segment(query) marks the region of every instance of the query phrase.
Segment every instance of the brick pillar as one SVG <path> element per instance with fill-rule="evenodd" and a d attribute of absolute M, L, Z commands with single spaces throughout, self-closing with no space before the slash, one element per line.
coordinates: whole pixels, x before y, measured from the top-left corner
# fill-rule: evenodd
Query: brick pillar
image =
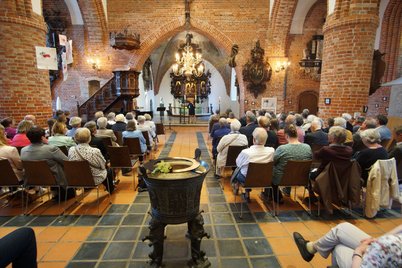
<path fill-rule="evenodd" d="M 27 114 L 32 114 L 36 115 L 37 123 L 42 126 L 46 126 L 46 120 L 52 116 L 51 99 L 51 95 L 48 70 L 40 70 L 36 68 L 35 46 L 46 46 L 46 26 L 42 17 L 32 12 L 32 7 L 29 1 L 17 1 L 5 0 L 0 3 L 0 41 L 0 61 L 1 65 L 0 72 L 0 90 L 1 94 L 0 101 L 0 118 L 9 117 L 13 118 L 18 122 Z"/>
<path fill-rule="evenodd" d="M 366 10 L 364 4 L 358 4 L 336 8 L 336 12 L 328 17 L 323 30 L 324 37 L 323 64 L 321 79 L 319 99 L 319 115 L 324 118 L 339 116 L 345 112 L 352 114 L 355 112 L 362 112 L 362 107 L 367 104 L 370 84 L 372 60 L 376 30 L 378 25 L 378 12 L 375 12 L 376 3 L 372 3 L 373 7 L 366 3 Z M 325 106 L 324 101 L 325 98 L 331 98 L 331 104 Z"/>

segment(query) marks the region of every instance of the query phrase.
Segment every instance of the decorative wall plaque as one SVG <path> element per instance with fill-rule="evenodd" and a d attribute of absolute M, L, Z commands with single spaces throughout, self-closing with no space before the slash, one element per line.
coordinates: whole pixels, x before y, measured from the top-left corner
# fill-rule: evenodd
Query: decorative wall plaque
<path fill-rule="evenodd" d="M 264 59 L 265 50 L 261 48 L 259 40 L 258 42 L 257 40 L 255 48 L 251 50 L 251 59 L 244 65 L 243 72 L 243 79 L 247 84 L 247 88 L 253 93 L 255 98 L 266 89 L 266 82 L 269 81 L 272 73 L 271 65 Z"/>

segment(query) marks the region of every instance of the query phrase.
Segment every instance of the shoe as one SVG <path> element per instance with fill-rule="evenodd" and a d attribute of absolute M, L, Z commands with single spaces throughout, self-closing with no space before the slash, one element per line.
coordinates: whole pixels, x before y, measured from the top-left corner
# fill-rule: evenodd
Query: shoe
<path fill-rule="evenodd" d="M 149 190 L 146 188 L 138 187 L 138 192 L 144 192 Z"/>
<path fill-rule="evenodd" d="M 121 180 L 117 179 L 113 181 L 113 183 L 115 186 L 119 184 L 121 182 L 119 181 Z"/>
<path fill-rule="evenodd" d="M 300 233 L 296 232 L 294 232 L 293 235 L 294 240 L 297 246 L 302 257 L 306 262 L 310 262 L 314 256 L 315 255 L 309 252 L 308 252 L 306 244 L 310 241 L 306 241 Z"/>
<path fill-rule="evenodd" d="M 234 195 L 238 195 L 239 191 L 239 186 L 238 182 L 234 182 L 231 184 L 233 192 Z"/>

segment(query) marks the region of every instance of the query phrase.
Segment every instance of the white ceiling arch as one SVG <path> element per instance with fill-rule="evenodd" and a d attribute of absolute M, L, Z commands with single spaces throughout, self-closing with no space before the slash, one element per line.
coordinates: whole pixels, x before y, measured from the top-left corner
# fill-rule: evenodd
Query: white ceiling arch
<path fill-rule="evenodd" d="M 77 0 L 64 0 L 67 6 L 71 17 L 71 21 L 73 25 L 82 25 L 84 24 L 82 16 Z"/>
<path fill-rule="evenodd" d="M 303 34 L 303 28 L 305 19 L 307 14 L 311 8 L 316 2 L 318 0 L 305 0 L 301 1 L 298 1 L 293 18 L 290 30 L 290 34 Z"/>

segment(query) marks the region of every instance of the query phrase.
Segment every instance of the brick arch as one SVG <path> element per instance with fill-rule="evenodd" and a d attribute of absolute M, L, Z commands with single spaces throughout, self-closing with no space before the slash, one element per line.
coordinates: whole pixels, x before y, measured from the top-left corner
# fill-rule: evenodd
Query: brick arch
<path fill-rule="evenodd" d="M 172 20 L 163 25 L 152 32 L 141 42 L 141 48 L 135 52 L 129 62 L 129 66 L 133 69 L 138 70 L 142 70 L 142 67 L 147 58 L 149 57 L 153 50 L 157 48 L 167 39 L 185 30 L 185 21 L 183 17 L 179 17 Z M 191 17 L 191 24 L 190 31 L 194 31 L 205 36 L 213 42 L 215 46 L 221 48 L 225 53 L 229 55 L 233 44 L 232 40 L 214 26 L 204 21 L 199 20 Z"/>
<path fill-rule="evenodd" d="M 81 12 L 84 23 L 85 31 L 85 40 L 87 44 L 87 48 L 90 50 L 100 50 L 101 46 L 107 43 L 108 39 L 108 35 L 107 22 L 105 14 L 103 5 L 101 1 L 91 0 L 84 1 L 77 1 Z"/>

